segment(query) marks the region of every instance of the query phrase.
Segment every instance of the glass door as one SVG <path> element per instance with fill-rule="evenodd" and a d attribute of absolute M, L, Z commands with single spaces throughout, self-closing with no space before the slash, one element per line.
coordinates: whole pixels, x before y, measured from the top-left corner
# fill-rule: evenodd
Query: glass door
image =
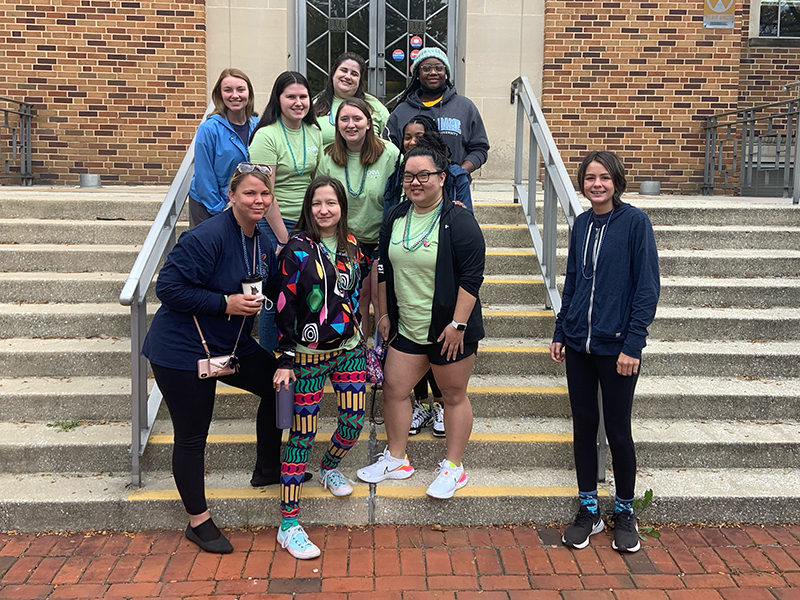
<path fill-rule="evenodd" d="M 357 52 L 366 60 L 368 68 L 367 91 L 383 100 L 391 110 L 397 102 L 399 96 L 409 83 L 413 62 L 422 47 L 436 47 L 447 53 L 451 66 L 456 69 L 455 28 L 457 20 L 457 0 L 298 0 L 298 70 L 305 73 L 315 94 L 322 90 L 332 63 L 343 51 Z"/>

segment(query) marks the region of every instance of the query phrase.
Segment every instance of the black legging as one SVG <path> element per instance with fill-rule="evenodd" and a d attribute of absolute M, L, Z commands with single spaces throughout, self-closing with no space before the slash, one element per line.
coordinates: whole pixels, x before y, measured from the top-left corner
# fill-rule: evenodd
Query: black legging
<path fill-rule="evenodd" d="M 415 385 L 414 389 L 415 399 L 418 400 L 423 400 L 428 398 L 428 383 L 430 383 L 431 391 L 434 398 L 442 398 L 442 394 L 435 380 L 432 370 L 430 368 L 426 375 Z"/>
<path fill-rule="evenodd" d="M 598 379 L 602 390 L 605 428 L 611 454 L 617 495 L 622 499 L 634 498 L 636 467 L 635 449 L 631 433 L 631 416 L 633 397 L 638 375 L 622 376 L 616 372 L 617 356 L 601 356 L 579 352 L 566 346 L 566 371 L 573 422 L 573 436 L 574 454 L 579 491 L 590 492 L 597 489 L 597 451 L 596 442 L 599 423 L 599 414 L 597 398 Z"/>
<path fill-rule="evenodd" d="M 199 379 L 196 371 L 178 370 L 152 364 L 155 378 L 169 410 L 174 430 L 174 444 L 172 460 L 173 474 L 178 491 L 189 515 L 201 514 L 207 510 L 204 486 L 204 452 L 215 400 L 216 379 Z M 282 431 L 275 427 L 275 392 L 271 382 L 278 362 L 271 354 L 259 347 L 256 352 L 239 358 L 240 372 L 219 379 L 227 384 L 249 391 L 261 398 L 256 421 L 257 447 L 256 469 L 263 472 L 271 469 L 279 471 L 281 462 L 280 448 Z"/>

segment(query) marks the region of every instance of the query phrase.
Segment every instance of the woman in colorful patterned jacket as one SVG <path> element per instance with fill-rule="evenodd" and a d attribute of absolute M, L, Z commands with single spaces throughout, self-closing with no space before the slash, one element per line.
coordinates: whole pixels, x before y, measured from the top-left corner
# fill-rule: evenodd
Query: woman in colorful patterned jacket
<path fill-rule="evenodd" d="M 278 331 L 278 368 L 273 379 L 276 389 L 295 380 L 294 416 L 281 470 L 281 502 L 282 524 L 277 533 L 278 542 L 299 560 L 318 557 L 321 552 L 298 523 L 300 493 L 316 430 L 325 379 L 329 376 L 338 402 L 338 422 L 320 466 L 319 482 L 335 496 L 349 496 L 354 489 L 338 468 L 341 460 L 359 437 L 363 422 L 366 383 L 365 362 L 358 322 L 358 302 L 365 261 L 358 242 L 347 227 L 347 198 L 342 184 L 336 179 L 323 176 L 315 178 L 306 191 L 299 219 L 279 260 L 279 289 L 276 320 Z"/>

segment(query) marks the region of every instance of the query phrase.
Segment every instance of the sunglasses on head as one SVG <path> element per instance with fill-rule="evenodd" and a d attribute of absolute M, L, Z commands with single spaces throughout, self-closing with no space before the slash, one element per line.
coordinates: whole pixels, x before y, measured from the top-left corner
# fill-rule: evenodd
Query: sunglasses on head
<path fill-rule="evenodd" d="M 271 175 L 272 170 L 269 166 L 260 164 L 256 164 L 247 162 L 242 162 L 237 165 L 237 171 L 244 174 L 254 172 L 252 171 L 257 170 L 262 173 L 266 175 Z"/>

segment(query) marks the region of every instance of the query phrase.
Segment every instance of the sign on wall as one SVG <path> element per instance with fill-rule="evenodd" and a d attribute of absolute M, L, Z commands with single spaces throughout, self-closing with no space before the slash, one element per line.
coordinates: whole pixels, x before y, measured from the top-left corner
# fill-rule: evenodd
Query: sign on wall
<path fill-rule="evenodd" d="M 730 29 L 734 28 L 735 12 L 735 0 L 704 0 L 704 13 L 703 28 L 711 28 Z"/>

